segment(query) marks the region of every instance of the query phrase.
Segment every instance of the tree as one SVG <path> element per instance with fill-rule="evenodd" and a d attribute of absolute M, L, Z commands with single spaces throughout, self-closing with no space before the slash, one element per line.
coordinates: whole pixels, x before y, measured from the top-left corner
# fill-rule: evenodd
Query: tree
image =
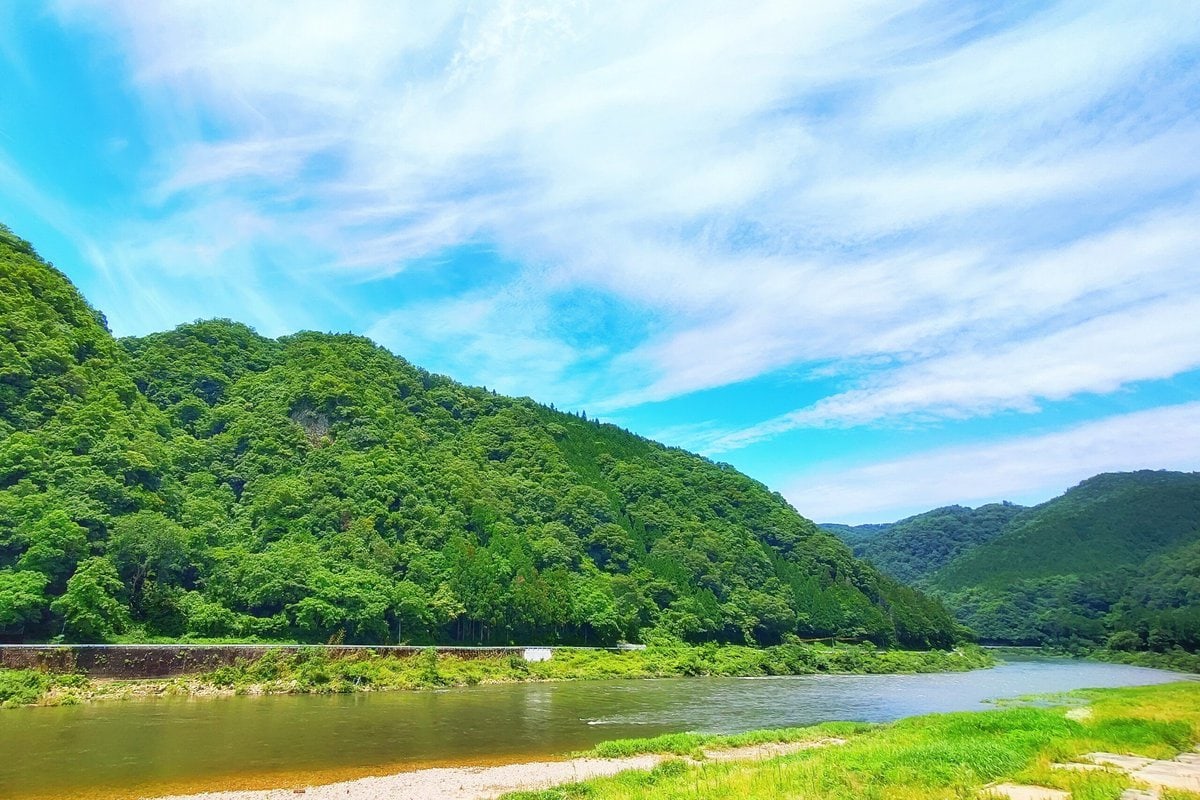
<path fill-rule="evenodd" d="M 397 629 L 397 644 L 405 643 L 405 631 L 408 631 L 409 637 L 424 635 L 433 619 L 433 612 L 431 608 L 429 594 L 424 588 L 410 580 L 404 580 L 397 583 L 393 589 L 392 601 Z"/>
<path fill-rule="evenodd" d="M 167 583 L 179 575 L 188 563 L 188 544 L 186 532 L 176 523 L 157 512 L 142 511 L 119 519 L 114 523 L 108 549 L 109 555 L 121 574 L 129 583 L 135 604 L 140 597 L 146 579 Z"/>
<path fill-rule="evenodd" d="M 37 570 L 47 575 L 53 583 L 58 583 L 70 575 L 79 560 L 87 554 L 88 546 L 86 531 L 79 525 L 72 521 L 65 511 L 56 509 L 39 519 L 31 528 L 27 537 L 29 545 L 17 564 L 19 568 L 25 570 Z"/>
<path fill-rule="evenodd" d="M 1121 651 L 1136 651 L 1141 649 L 1143 644 L 1141 638 L 1136 632 L 1127 630 L 1114 632 L 1107 640 L 1107 646 L 1110 650 Z"/>
<path fill-rule="evenodd" d="M 41 617 L 47 603 L 44 591 L 49 581 L 41 572 L 0 570 L 0 630 L 23 629 L 27 624 L 35 622 Z"/>
<path fill-rule="evenodd" d="M 63 619 L 65 632 L 76 639 L 86 641 L 102 641 L 125 630 L 129 623 L 128 608 L 116 597 L 124 588 L 116 569 L 106 558 L 94 557 L 81 563 L 67 584 L 64 594 L 51 604 L 51 610 Z"/>

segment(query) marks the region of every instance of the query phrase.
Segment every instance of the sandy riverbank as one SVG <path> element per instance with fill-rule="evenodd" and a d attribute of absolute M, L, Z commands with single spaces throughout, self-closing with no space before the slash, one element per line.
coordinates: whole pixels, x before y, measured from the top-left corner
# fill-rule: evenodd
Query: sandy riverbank
<path fill-rule="evenodd" d="M 627 770 L 650 769 L 671 757 L 664 755 L 640 755 L 618 759 L 578 758 L 559 761 L 521 763 L 501 766 L 435 768 L 297 789 L 279 789 L 260 791 L 234 791 L 172 796 L 156 800 L 295 800 L 299 797 L 308 800 L 437 800 L 489 800 L 517 790 L 540 790 L 563 784 L 616 774 Z M 831 738 L 817 741 L 762 745 L 705 752 L 707 760 L 760 760 L 815 747 L 843 744 L 843 740 Z"/>

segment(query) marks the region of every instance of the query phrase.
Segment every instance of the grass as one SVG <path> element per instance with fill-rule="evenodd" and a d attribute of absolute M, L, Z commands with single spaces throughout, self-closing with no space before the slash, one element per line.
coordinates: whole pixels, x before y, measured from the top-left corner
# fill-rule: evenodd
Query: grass
<path fill-rule="evenodd" d="M 986 785 L 996 782 L 1034 783 L 1070 791 L 1074 800 L 1115 800 L 1130 785 L 1128 777 L 1114 772 L 1075 772 L 1050 769 L 1050 764 L 1074 759 L 1098 749 L 1167 759 L 1200 740 L 1200 682 L 1072 693 L 1073 701 L 1090 703 L 1091 715 L 1083 720 L 1069 719 L 1063 707 L 1027 707 L 915 717 L 880 726 L 835 726 L 762 732 L 736 737 L 706 737 L 689 734 L 608 743 L 593 750 L 594 755 L 629 755 L 648 752 L 687 756 L 699 748 L 759 741 L 791 741 L 836 735 L 848 740 L 846 745 L 806 750 L 766 761 L 742 762 L 691 762 L 669 759 L 654 770 L 632 772 L 543 791 L 508 794 L 504 800 L 697 800 L 790 800 L 795 797 L 816 800 L 962 800 L 988 797 Z M 1196 793 L 1165 793 L 1164 800 L 1200 800 Z"/>
<path fill-rule="evenodd" d="M 17 670 L 0 669 L 0 708 L 9 708 L 24 705 L 36 704 L 57 691 L 60 701 L 54 704 L 69 704 L 74 701 L 65 698 L 72 697 L 74 689 L 84 687 L 88 682 L 84 676 L 73 674 L 51 674 L 36 670 L 23 669 Z"/>
<path fill-rule="evenodd" d="M 615 740 L 601 743 L 592 749 L 578 755 L 602 758 L 621 758 L 644 754 L 665 754 L 693 757 L 702 757 L 702 750 L 718 750 L 774 743 L 812 742 L 833 737 L 841 737 L 861 733 L 873 727 L 864 723 L 842 722 L 831 722 L 812 726 L 778 729 L 759 730 L 730 735 L 701 734 L 688 732 L 662 735 L 657 737 Z"/>
<path fill-rule="evenodd" d="M 1102 649 L 1090 653 L 1089 657 L 1108 662 L 1150 667 L 1189 673 L 1200 673 L 1200 653 L 1192 653 L 1179 649 L 1162 652 L 1145 651 L 1133 652 Z"/>
<path fill-rule="evenodd" d="M 518 653 L 497 656 L 467 657 L 428 650 L 401 657 L 366 650 L 335 656 L 317 646 L 293 651 L 273 650 L 257 658 L 241 660 L 207 673 L 170 680 L 92 681 L 75 676 L 65 688 L 58 676 L 0 670 L 0 687 L 13 684 L 10 705 L 31 704 L 51 705 L 93 699 L 131 696 L 230 693 L 344 693 L 357 691 L 408 690 L 509 682 L 697 676 L 755 676 L 828 673 L 882 673 L 962 671 L 993 666 L 994 658 L 975 646 L 951 651 L 912 651 L 882 650 L 862 645 L 791 644 L 765 648 L 725 645 L 658 647 L 622 652 L 580 649 L 558 649 L 549 661 L 529 663 Z M 0 703 L 6 702 L 1 688 Z"/>

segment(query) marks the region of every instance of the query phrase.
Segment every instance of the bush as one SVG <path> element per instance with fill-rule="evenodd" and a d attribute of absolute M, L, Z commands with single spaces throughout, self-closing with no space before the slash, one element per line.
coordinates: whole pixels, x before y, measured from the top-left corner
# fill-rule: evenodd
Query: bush
<path fill-rule="evenodd" d="M 1126 630 L 1116 632 L 1109 637 L 1107 643 L 1108 648 L 1112 650 L 1130 652 L 1142 649 L 1143 643 L 1140 636 L 1133 631 Z"/>
<path fill-rule="evenodd" d="M 27 705 L 37 702 L 51 686 L 53 681 L 50 675 L 34 670 L 8 670 L 0 669 L 0 706 L 8 707 L 20 705 Z"/>

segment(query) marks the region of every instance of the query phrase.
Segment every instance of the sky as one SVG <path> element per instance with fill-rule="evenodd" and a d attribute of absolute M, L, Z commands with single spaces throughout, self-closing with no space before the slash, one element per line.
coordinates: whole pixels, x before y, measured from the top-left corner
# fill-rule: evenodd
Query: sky
<path fill-rule="evenodd" d="M 0 218 L 76 282 L 118 335 L 140 335 L 201 318 L 232 317 L 271 337 L 306 329 L 362 333 L 417 364 L 463 381 L 577 411 L 739 467 L 819 521 L 877 522 L 952 503 L 1043 502 L 1096 472 L 1148 468 L 1200 470 L 1200 5 L 1192 0 L 1045 2 L 870 0 L 727 2 L 293 2 L 18 0 L 0 5 Z"/>

